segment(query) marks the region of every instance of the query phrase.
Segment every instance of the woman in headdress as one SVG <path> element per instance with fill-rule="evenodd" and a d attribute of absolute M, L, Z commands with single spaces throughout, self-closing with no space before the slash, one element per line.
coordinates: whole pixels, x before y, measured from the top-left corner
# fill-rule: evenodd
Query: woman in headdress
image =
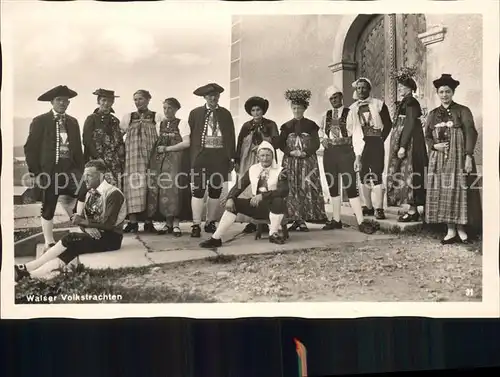
<path fill-rule="evenodd" d="M 176 113 L 182 106 L 176 98 L 167 98 L 163 103 L 165 119 L 160 123 L 159 137 L 153 149 L 149 166 L 150 178 L 150 184 L 148 188 L 148 219 L 154 219 L 158 213 L 167 220 L 165 226 L 158 234 L 173 233 L 177 238 L 182 235 L 179 225 L 179 220 L 188 220 L 191 212 L 189 181 L 189 155 L 188 151 L 190 146 L 190 128 L 187 122 L 176 117 Z"/>
<path fill-rule="evenodd" d="M 108 183 L 122 189 L 122 178 L 125 162 L 125 147 L 119 121 L 117 117 L 113 115 L 114 111 L 112 107 L 117 97 L 112 90 L 98 89 L 92 94 L 97 95 L 97 103 L 99 107 L 95 109 L 93 113 L 88 116 L 84 124 L 83 133 L 84 157 L 86 163 L 91 160 L 102 159 L 108 169 L 104 177 Z"/>
<path fill-rule="evenodd" d="M 124 232 L 138 232 L 138 216 L 144 214 L 147 204 L 147 169 L 149 164 L 151 153 L 158 137 L 160 124 L 162 119 L 162 115 L 147 109 L 152 95 L 146 90 L 141 89 L 135 92 L 133 96 L 134 101 L 137 111 L 132 112 L 125 115 L 120 125 L 122 130 L 126 134 L 125 145 L 126 154 L 125 158 L 124 191 L 126 200 L 129 223 L 124 227 Z M 148 219 L 145 219 L 144 232 L 156 232 L 152 222 Z"/>
<path fill-rule="evenodd" d="M 387 178 L 387 198 L 389 206 L 399 206 L 403 204 L 410 204 L 409 211 L 399 217 L 398 222 L 415 222 L 420 220 L 418 206 L 425 206 L 425 188 L 424 181 L 428 158 L 422 123 L 420 119 L 422 112 L 420 105 L 412 93 L 418 89 L 414 78 L 415 68 L 402 68 L 395 76 L 398 83 L 398 93 L 401 99 L 397 105 L 390 143 L 389 162 Z"/>
<path fill-rule="evenodd" d="M 279 134 L 277 125 L 275 122 L 264 117 L 269 107 L 269 101 L 260 97 L 255 96 L 248 99 L 244 105 L 246 112 L 253 118 L 244 123 L 241 128 L 238 138 L 235 162 L 235 170 L 241 178 L 247 172 L 250 167 L 258 162 L 257 153 L 257 149 L 263 141 L 267 141 L 271 143 Z M 244 230 L 245 233 L 251 233 L 256 231 L 256 227 L 251 218 L 240 213 L 235 221 L 240 222 L 246 222 L 248 223 Z M 251 188 L 250 187 L 242 193 L 241 197 L 251 197 Z"/>
<path fill-rule="evenodd" d="M 284 153 L 282 165 L 289 173 L 289 195 L 287 199 L 288 219 L 294 221 L 289 230 L 309 231 L 306 222 L 325 222 L 327 219 L 324 206 L 324 200 L 316 151 L 321 147 L 318 133 L 319 127 L 315 122 L 303 116 L 309 105 L 311 94 L 310 90 L 287 90 L 284 97 L 290 102 L 294 118 L 281 126 L 280 134 L 275 143 Z"/>
<path fill-rule="evenodd" d="M 431 224 L 446 223 L 448 230 L 446 235 L 440 243 L 445 244 L 451 244 L 459 242 L 466 243 L 470 242 L 466 226 L 480 230 L 482 225 L 481 202 L 479 189 L 470 185 L 475 181 L 476 169 L 474 158 L 474 151 L 478 135 L 474 122 L 473 116 L 469 108 L 453 101 L 453 97 L 456 89 L 460 83 L 449 74 L 444 74 L 433 82 L 442 105 L 429 112 L 425 134 L 429 151 L 428 179 L 425 212 L 426 222 Z"/>

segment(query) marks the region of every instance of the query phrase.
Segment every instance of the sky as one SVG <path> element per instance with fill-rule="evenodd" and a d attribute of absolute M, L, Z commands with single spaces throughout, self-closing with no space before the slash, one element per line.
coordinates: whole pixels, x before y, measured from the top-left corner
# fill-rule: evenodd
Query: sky
<path fill-rule="evenodd" d="M 231 16 L 213 12 L 201 5 L 187 9 L 183 4 L 153 3 L 118 3 L 82 2 L 62 3 L 31 1 L 3 3 L 3 19 L 9 21 L 7 36 L 14 41 L 12 51 L 3 51 L 12 55 L 14 80 L 14 117 L 30 118 L 50 110 L 50 104 L 37 101 L 38 96 L 49 89 L 58 85 L 66 85 L 77 92 L 78 96 L 72 100 L 67 112 L 77 118 L 82 126 L 85 119 L 96 107 L 96 98 L 92 93 L 96 88 L 114 89 L 118 97 L 113 108 L 120 119 L 126 111 L 134 111 L 133 94 L 137 89 L 148 89 L 153 96 L 149 107 L 155 111 L 162 111 L 162 100 L 168 97 L 176 97 L 183 107 L 178 113 L 179 117 L 186 118 L 191 109 L 202 104 L 204 100 L 191 94 L 194 89 L 209 82 L 217 82 L 226 89 L 221 98 L 221 105 L 227 107 L 229 103 L 229 79 Z M 22 127 L 14 133 L 14 145 L 23 144 L 29 130 Z"/>

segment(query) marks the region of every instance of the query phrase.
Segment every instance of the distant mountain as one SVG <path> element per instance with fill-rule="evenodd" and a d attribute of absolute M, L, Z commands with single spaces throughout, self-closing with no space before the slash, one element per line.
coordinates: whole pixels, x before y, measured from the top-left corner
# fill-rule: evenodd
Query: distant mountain
<path fill-rule="evenodd" d="M 22 151 L 22 147 L 25 143 L 27 137 L 29 133 L 29 128 L 32 118 L 14 117 L 13 126 L 13 138 L 14 152 L 14 156 L 19 157 L 24 156 L 24 152 Z M 21 154 L 16 154 L 16 148 L 20 146 L 20 150 Z"/>
<path fill-rule="evenodd" d="M 14 146 L 13 155 L 13 157 L 24 157 L 24 150 L 23 146 Z"/>

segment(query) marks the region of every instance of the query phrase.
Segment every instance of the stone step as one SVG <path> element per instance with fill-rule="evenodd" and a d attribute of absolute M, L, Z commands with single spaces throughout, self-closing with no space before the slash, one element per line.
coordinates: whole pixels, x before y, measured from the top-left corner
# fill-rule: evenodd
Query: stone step
<path fill-rule="evenodd" d="M 380 224 L 380 229 L 385 232 L 394 233 L 399 233 L 417 231 L 421 228 L 422 224 L 423 223 L 419 222 L 401 223 L 397 221 L 398 215 L 386 211 L 386 215 L 387 219 L 383 220 L 377 220 L 373 217 L 367 217 L 368 220 L 374 220 Z M 358 225 L 357 221 L 351 208 L 346 206 L 342 206 L 341 211 L 341 221 L 345 224 L 353 227 L 357 227 Z"/>
<path fill-rule="evenodd" d="M 390 206 L 383 209 L 387 216 L 387 214 L 391 214 L 397 216 L 404 214 L 409 209 L 409 205 L 404 204 L 400 206 Z M 345 202 L 341 204 L 344 207 L 350 208 L 350 204 L 347 202 Z M 418 209 L 419 213 L 423 213 L 423 208 L 421 205 Z"/>
<path fill-rule="evenodd" d="M 39 244 L 43 245 L 44 241 L 43 233 L 40 232 L 18 241 L 14 243 L 14 255 L 16 258 L 21 257 L 33 257 L 37 256 L 37 249 Z M 56 242 L 60 240 L 63 236 L 67 234 L 71 231 L 75 231 L 79 228 L 57 228 L 53 230 L 54 238 Z"/>

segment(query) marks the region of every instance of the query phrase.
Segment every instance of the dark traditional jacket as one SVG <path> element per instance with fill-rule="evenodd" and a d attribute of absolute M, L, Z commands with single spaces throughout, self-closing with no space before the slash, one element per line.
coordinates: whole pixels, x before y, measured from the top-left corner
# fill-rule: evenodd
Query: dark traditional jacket
<path fill-rule="evenodd" d="M 26 142 L 24 146 L 24 151 L 29 171 L 36 175 L 43 173 L 54 174 L 56 158 L 56 130 L 55 119 L 52 111 L 34 118 L 30 126 L 29 134 Z M 74 168 L 82 172 L 84 167 L 84 160 L 83 156 L 80 129 L 77 119 L 66 114 L 66 126 L 71 160 Z"/>
<path fill-rule="evenodd" d="M 465 150 L 467 155 L 473 157 L 474 151 L 478 136 L 478 133 L 475 127 L 473 116 L 469 108 L 453 101 L 448 108 L 449 113 L 442 105 L 430 111 L 427 118 L 426 135 L 426 139 L 430 151 L 434 149 L 434 142 L 432 132 L 434 130 L 434 126 L 442 121 L 452 120 L 454 124 L 459 125 L 462 129 L 465 141 Z"/>
<path fill-rule="evenodd" d="M 318 133 L 319 129 L 318 125 L 313 121 L 307 118 L 303 118 L 299 120 L 295 119 L 291 120 L 282 125 L 280 134 L 273 143 L 276 147 L 282 150 L 287 157 L 291 152 L 287 145 L 287 139 L 289 134 L 293 133 L 297 134 L 306 133 L 311 136 L 311 142 L 308 148 L 304 150 L 306 157 L 313 155 L 315 155 L 320 146 L 320 142 Z"/>
<path fill-rule="evenodd" d="M 404 148 L 408 150 L 410 142 L 414 143 L 418 143 L 421 145 L 425 145 L 424 133 L 420 119 L 422 113 L 420 103 L 411 95 L 406 97 L 397 105 L 396 114 L 394 121 L 396 124 L 398 116 L 402 115 L 405 116 L 403 129 L 399 143 L 398 148 Z"/>
<path fill-rule="evenodd" d="M 279 134 L 277 124 L 273 121 L 263 117 L 262 122 L 262 131 L 256 130 L 254 134 L 254 138 L 256 141 L 256 145 L 258 145 L 263 141 L 263 137 L 269 137 L 272 144 L 275 139 Z M 235 161 L 238 162 L 240 161 L 242 151 L 241 150 L 243 141 L 253 130 L 253 119 L 244 123 L 241 128 L 238 138 Z"/>
<path fill-rule="evenodd" d="M 205 124 L 205 118 L 207 109 L 205 105 L 196 108 L 191 111 L 188 118 L 188 122 L 191 130 L 190 141 L 190 155 L 191 165 L 194 165 L 197 157 L 203 148 L 202 141 L 202 135 Z M 215 113 L 223 140 L 223 148 L 227 156 L 228 160 L 236 158 L 235 137 L 234 121 L 230 112 L 226 109 L 219 106 L 215 111 Z"/>
<path fill-rule="evenodd" d="M 94 112 L 93 114 L 89 115 L 85 121 L 83 129 L 84 161 L 88 161 L 92 159 L 103 158 L 98 152 L 96 147 L 96 143 L 94 139 L 94 132 L 96 128 L 101 128 L 104 132 L 113 134 L 110 136 L 115 140 L 116 146 L 115 144 L 117 155 L 125 154 L 125 146 L 119 124 L 120 124 L 119 120 L 112 114 L 109 115 L 115 125 L 109 129 L 108 126 L 103 125 L 100 120 L 101 114 Z"/>
<path fill-rule="evenodd" d="M 266 200 L 278 197 L 285 198 L 288 196 L 289 192 L 288 174 L 285 168 L 279 171 L 275 189 L 271 189 L 268 191 L 261 194 L 264 200 Z M 252 184 L 252 180 L 258 179 L 258 177 L 251 177 L 249 169 L 241 178 L 237 178 L 237 182 L 229 192 L 227 197 L 234 200 L 240 196 L 244 192 L 246 188 Z"/>

